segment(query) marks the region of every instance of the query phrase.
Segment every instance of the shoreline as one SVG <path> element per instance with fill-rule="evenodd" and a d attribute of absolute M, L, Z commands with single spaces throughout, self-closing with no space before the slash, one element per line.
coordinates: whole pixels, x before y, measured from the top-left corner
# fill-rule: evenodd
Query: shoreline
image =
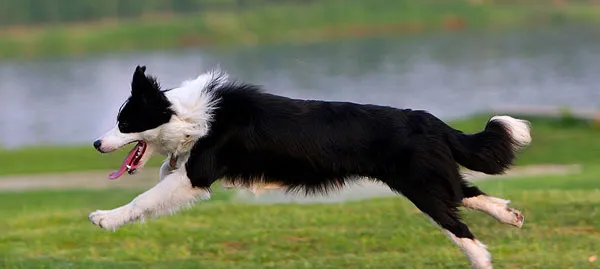
<path fill-rule="evenodd" d="M 92 53 L 141 51 L 175 48 L 206 47 L 216 46 L 228 47 L 286 43 L 312 43 L 326 41 L 393 35 L 402 35 L 438 31 L 459 31 L 469 29 L 500 29 L 581 23 L 588 24 L 600 23 L 600 5 L 588 4 L 567 4 L 563 6 L 549 5 L 545 6 L 521 4 L 515 5 L 489 4 L 475 4 L 464 1 L 441 2 L 399 1 L 376 0 L 370 1 L 353 0 L 342 5 L 334 1 L 313 2 L 309 4 L 275 4 L 250 8 L 246 10 L 218 11 L 207 11 L 198 13 L 163 16 L 158 15 L 126 20 L 107 19 L 91 22 L 7 27 L 0 30 L 0 59 L 24 59 L 51 56 L 82 55 Z"/>

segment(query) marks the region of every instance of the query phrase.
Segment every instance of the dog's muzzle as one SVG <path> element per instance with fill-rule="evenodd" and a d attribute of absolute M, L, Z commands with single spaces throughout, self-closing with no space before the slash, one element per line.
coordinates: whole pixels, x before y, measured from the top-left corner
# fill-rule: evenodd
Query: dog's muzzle
<path fill-rule="evenodd" d="M 101 140 L 97 140 L 93 142 L 93 147 L 94 145 L 95 149 L 101 152 L 103 151 L 100 148 L 102 144 Z"/>

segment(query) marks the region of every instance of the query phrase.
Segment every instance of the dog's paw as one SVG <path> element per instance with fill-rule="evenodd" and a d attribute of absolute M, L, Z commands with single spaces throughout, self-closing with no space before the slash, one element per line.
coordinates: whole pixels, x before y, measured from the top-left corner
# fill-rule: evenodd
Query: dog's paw
<path fill-rule="evenodd" d="M 98 226 L 109 231 L 115 231 L 121 226 L 138 218 L 132 214 L 132 211 L 125 207 L 115 209 L 111 210 L 98 210 L 93 212 L 89 215 L 89 219 L 93 224 Z"/>
<path fill-rule="evenodd" d="M 510 201 L 499 198 L 483 195 L 478 195 L 480 196 L 465 198 L 462 202 L 465 207 L 481 211 L 486 213 L 492 216 L 501 222 L 510 225 L 520 228 L 523 226 L 524 221 L 524 217 L 522 213 L 518 210 L 509 207 Z"/>
<path fill-rule="evenodd" d="M 506 217 L 502 220 L 501 221 L 507 224 L 509 224 L 514 226 L 520 228 L 523 226 L 524 221 L 524 217 L 522 213 L 520 211 L 513 208 L 506 207 L 506 211 L 507 211 Z"/>
<path fill-rule="evenodd" d="M 500 222 L 514 226 L 520 228 L 523 226 L 524 221 L 524 217 L 522 213 L 518 210 L 510 207 L 508 205 L 511 201 L 500 199 L 501 198 L 490 197 L 491 200 L 497 207 L 496 213 L 494 215 Z"/>

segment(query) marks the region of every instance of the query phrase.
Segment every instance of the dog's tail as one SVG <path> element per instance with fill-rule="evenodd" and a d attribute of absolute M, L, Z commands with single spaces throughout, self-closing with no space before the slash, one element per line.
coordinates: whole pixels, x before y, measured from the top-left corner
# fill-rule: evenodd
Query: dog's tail
<path fill-rule="evenodd" d="M 473 134 L 465 134 L 456 130 L 449 135 L 449 142 L 452 153 L 456 161 L 461 165 L 471 170 L 482 172 L 488 174 L 501 174 L 510 166 L 515 158 L 515 153 L 520 149 L 530 144 L 532 139 L 530 133 L 530 123 L 527 121 L 513 118 L 509 116 L 494 116 L 488 122 L 483 131 Z"/>

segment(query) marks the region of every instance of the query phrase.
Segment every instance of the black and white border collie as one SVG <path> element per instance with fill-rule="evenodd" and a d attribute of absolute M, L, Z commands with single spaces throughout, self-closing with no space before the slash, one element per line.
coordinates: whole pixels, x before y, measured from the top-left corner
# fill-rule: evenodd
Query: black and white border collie
<path fill-rule="evenodd" d="M 524 218 L 520 212 L 507 206 L 509 201 L 489 196 L 464 180 L 459 171 L 459 164 L 469 169 L 489 174 L 501 174 L 511 165 L 517 151 L 531 142 L 529 122 L 507 116 L 495 116 L 488 121 L 483 132 L 466 134 L 449 126 L 439 119 L 424 111 L 350 103 L 292 99 L 267 93 L 257 86 L 231 81 L 224 72 L 217 70 L 205 73 L 171 90 L 162 90 L 154 77 L 145 74 L 146 67 L 138 66 L 133 75 L 130 97 L 118 113 L 116 126 L 93 144 L 102 153 L 112 152 L 130 143 L 137 143 L 127 156 L 120 169 L 110 175 L 114 180 L 126 172 L 132 173 L 143 166 L 153 153 L 168 156 L 160 170 L 160 182 L 125 205 L 112 210 L 98 210 L 88 216 L 93 224 L 112 231 L 125 224 L 173 212 L 198 200 L 209 199 L 211 185 L 221 179 L 226 185 L 256 190 L 278 187 L 288 191 L 306 194 L 323 194 L 364 178 L 385 183 L 394 191 L 404 196 L 435 222 L 469 259 L 473 268 L 492 268 L 491 257 L 486 248 L 460 219 L 457 211 L 460 206 L 485 212 L 503 223 L 521 228 Z"/>

